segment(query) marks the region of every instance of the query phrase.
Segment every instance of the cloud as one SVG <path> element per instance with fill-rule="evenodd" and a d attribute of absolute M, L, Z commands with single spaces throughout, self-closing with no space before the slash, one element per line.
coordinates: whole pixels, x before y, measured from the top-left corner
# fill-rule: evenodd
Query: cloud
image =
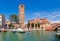
<path fill-rule="evenodd" d="M 60 23 L 60 20 L 55 20 L 57 21 L 51 21 L 51 23 Z"/>
<path fill-rule="evenodd" d="M 50 13 L 47 15 L 45 16 L 50 18 L 53 19 L 59 17 L 60 17 L 60 12 L 51 12 L 51 15 Z"/>
<path fill-rule="evenodd" d="M 52 16 L 53 18 L 58 17 L 60 17 L 60 14 L 55 14 L 57 15 Z"/>
<path fill-rule="evenodd" d="M 36 12 L 32 14 L 34 15 L 32 16 L 36 17 L 40 17 L 40 14 L 42 13 Z"/>
<path fill-rule="evenodd" d="M 45 18 L 43 17 L 53 19 L 59 17 L 60 17 L 60 12 L 36 12 L 34 13 L 33 14 L 33 18 L 40 17 Z"/>
<path fill-rule="evenodd" d="M 24 22 L 25 26 L 28 22 Z"/>
<path fill-rule="evenodd" d="M 55 12 L 51 13 L 55 16 L 52 17 L 59 17 L 60 15 L 60 11 L 59 12 Z"/>
<path fill-rule="evenodd" d="M 60 12 L 54 11 L 56 12 L 37 12 L 33 13 L 33 15 L 32 19 L 34 19 L 38 17 L 39 18 L 46 18 L 50 20 L 51 20 L 52 23 L 60 23 L 60 20 L 57 18 L 60 17 Z M 55 20 L 57 21 L 53 21 L 54 20 Z M 59 20 L 57 20 L 57 19 L 58 19 Z"/>

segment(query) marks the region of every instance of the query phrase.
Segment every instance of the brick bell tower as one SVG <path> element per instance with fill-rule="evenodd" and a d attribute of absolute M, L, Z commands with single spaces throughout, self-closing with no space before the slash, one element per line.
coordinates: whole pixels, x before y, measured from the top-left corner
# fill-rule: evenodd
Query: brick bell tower
<path fill-rule="evenodd" d="M 20 4 L 18 8 L 19 10 L 18 9 L 19 14 L 18 15 L 19 25 L 20 27 L 24 27 L 24 5 L 22 4 Z"/>

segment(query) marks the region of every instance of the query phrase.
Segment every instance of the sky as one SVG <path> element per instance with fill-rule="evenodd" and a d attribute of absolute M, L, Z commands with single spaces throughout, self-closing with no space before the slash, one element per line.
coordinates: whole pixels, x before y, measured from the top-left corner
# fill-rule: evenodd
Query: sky
<path fill-rule="evenodd" d="M 25 11 L 24 9 L 25 20 L 24 18 L 25 23 L 29 20 L 35 19 L 36 17 L 41 18 L 47 18 L 50 22 L 54 23 L 55 22 L 59 23 L 60 21 L 60 0 L 0 0 L 0 14 L 4 14 L 5 15 L 5 19 L 8 20 L 9 20 L 9 15 L 14 14 L 18 15 L 18 7 L 20 4 L 24 4 Z"/>

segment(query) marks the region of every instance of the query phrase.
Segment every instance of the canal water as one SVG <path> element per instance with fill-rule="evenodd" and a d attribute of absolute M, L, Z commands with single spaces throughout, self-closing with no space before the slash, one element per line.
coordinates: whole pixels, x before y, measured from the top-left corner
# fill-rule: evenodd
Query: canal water
<path fill-rule="evenodd" d="M 0 41 L 60 41 L 60 39 L 58 38 L 56 38 L 55 33 L 57 32 L 51 31 L 34 31 L 32 32 L 20 33 L 16 33 L 8 32 L 4 33 L 6 32 L 2 33 L 4 32 L 0 32 Z"/>

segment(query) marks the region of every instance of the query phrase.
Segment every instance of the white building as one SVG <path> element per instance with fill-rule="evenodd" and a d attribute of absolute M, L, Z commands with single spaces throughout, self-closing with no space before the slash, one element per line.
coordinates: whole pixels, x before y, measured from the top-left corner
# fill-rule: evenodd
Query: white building
<path fill-rule="evenodd" d="M 5 19 L 4 15 L 0 14 L 0 28 L 5 27 Z"/>

